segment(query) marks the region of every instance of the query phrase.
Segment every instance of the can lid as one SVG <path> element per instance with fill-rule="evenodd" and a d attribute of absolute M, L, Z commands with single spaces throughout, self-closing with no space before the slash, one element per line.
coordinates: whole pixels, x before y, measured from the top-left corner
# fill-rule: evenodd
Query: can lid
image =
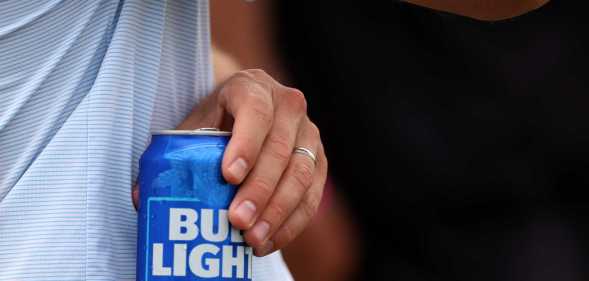
<path fill-rule="evenodd" d="M 152 132 L 152 135 L 192 135 L 213 136 L 229 136 L 233 133 L 226 131 L 222 131 L 217 128 L 198 128 L 200 129 L 190 130 L 157 130 Z"/>

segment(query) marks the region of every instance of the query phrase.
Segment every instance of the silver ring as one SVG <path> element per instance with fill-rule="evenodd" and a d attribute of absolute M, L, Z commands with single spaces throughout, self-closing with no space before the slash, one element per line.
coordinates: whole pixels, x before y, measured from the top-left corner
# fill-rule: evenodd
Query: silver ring
<path fill-rule="evenodd" d="M 311 150 L 304 147 L 296 146 L 294 149 L 293 153 L 296 153 L 304 155 L 308 157 L 315 163 L 317 162 L 317 159 L 315 155 Z"/>

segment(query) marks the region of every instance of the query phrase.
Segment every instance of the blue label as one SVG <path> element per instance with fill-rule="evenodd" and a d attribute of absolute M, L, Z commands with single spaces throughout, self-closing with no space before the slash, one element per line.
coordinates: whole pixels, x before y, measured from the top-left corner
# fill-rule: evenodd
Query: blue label
<path fill-rule="evenodd" d="M 240 232 L 232 228 L 228 221 L 226 209 L 214 208 L 196 199 L 161 197 L 150 197 L 147 203 L 147 223 L 145 264 L 147 268 L 145 275 L 145 280 L 153 281 L 164 280 L 252 280 L 252 263 L 253 253 L 251 248 L 246 245 Z"/>

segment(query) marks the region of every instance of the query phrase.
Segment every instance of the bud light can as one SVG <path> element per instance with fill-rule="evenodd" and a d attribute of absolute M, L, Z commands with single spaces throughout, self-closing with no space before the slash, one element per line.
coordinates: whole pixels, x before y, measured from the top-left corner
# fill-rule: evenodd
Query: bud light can
<path fill-rule="evenodd" d="M 139 180 L 140 194 L 138 226 L 137 279 L 141 281 L 187 280 L 252 280 L 252 268 L 253 250 L 246 245 L 240 232 L 232 228 L 228 221 L 228 207 L 236 192 L 236 187 L 224 181 L 221 171 L 221 164 L 224 151 L 231 134 L 213 129 L 200 129 L 192 131 L 168 130 L 154 133 L 150 145 L 141 158 Z"/>

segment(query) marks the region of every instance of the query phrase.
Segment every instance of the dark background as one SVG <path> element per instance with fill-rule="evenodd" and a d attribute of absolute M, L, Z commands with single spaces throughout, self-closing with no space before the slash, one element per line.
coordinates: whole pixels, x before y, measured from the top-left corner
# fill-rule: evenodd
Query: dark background
<path fill-rule="evenodd" d="M 579 1 L 553 1 L 538 10 L 513 19 L 495 22 L 483 22 L 391 1 L 332 1 L 298 0 L 294 1 L 275 1 L 278 41 L 289 77 L 307 96 L 311 116 L 321 129 L 337 191 L 343 195 L 359 224 L 363 249 L 361 256 L 362 269 L 355 280 L 589 280 L 589 218 L 585 190 L 589 182 L 589 113 L 586 14 Z"/>

